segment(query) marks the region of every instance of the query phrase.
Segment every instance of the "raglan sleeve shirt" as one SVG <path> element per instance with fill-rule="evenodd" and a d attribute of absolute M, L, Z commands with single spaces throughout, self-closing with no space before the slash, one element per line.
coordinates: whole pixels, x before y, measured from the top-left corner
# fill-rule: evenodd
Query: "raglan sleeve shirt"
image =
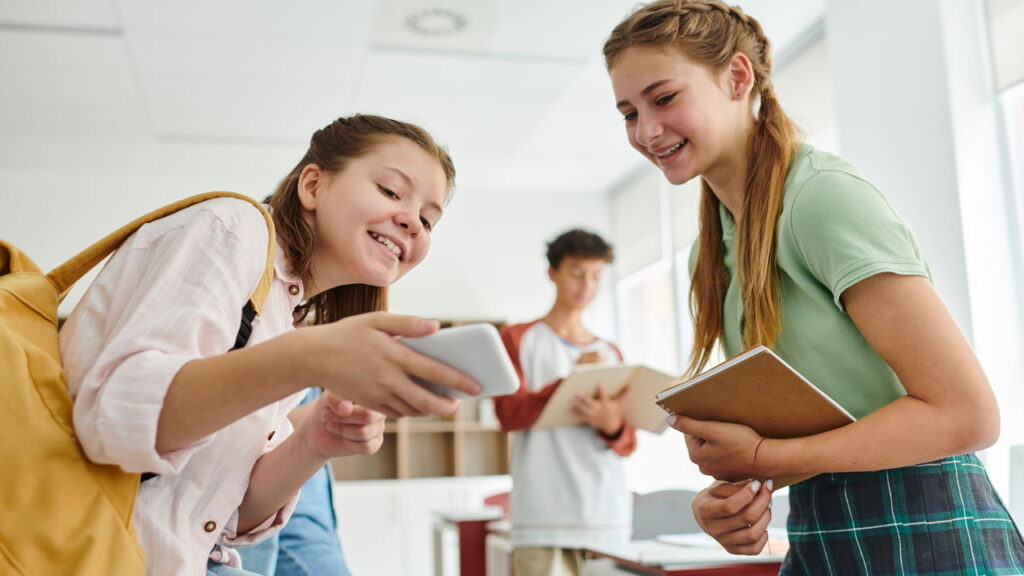
<path fill-rule="evenodd" d="M 520 345 L 523 334 L 531 324 L 520 324 L 502 327 L 500 333 L 503 343 L 520 380 L 520 386 L 514 394 L 494 398 L 495 412 L 504 431 L 515 431 L 529 429 L 542 413 L 545 406 L 561 382 L 561 378 L 557 379 L 537 390 L 531 390 L 526 380 L 520 352 Z"/>
<path fill-rule="evenodd" d="M 520 381 L 520 386 L 514 394 L 495 398 L 494 402 L 496 415 L 504 431 L 517 431 L 529 429 L 540 416 L 545 406 L 563 379 L 556 379 L 537 390 L 531 390 L 525 376 L 520 347 L 523 335 L 534 323 L 504 326 L 500 331 L 503 343 L 511 359 Z M 594 430 L 606 444 L 619 455 L 625 457 L 630 455 L 635 451 L 637 443 L 635 428 L 625 422 L 617 435 L 609 436 Z M 622 361 L 621 351 L 613 346 L 620 362 Z"/>

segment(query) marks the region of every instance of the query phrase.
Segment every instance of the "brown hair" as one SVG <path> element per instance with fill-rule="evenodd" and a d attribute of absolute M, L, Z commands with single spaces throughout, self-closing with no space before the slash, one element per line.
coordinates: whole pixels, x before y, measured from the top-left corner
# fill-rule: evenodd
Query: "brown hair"
<path fill-rule="evenodd" d="M 713 0 L 660 0 L 638 8 L 615 28 L 603 47 L 606 64 L 610 70 L 619 55 L 632 46 L 670 47 L 716 72 L 724 69 L 736 53 L 742 52 L 750 60 L 755 76 L 752 92 L 761 99 L 754 131 L 748 145 L 748 170 L 745 199 L 738 222 L 738 272 L 741 282 L 744 311 L 743 336 L 745 348 L 760 344 L 772 347 L 782 327 L 778 297 L 775 252 L 777 222 L 782 206 L 784 183 L 796 145 L 796 130 L 778 102 L 770 77 L 772 66 L 770 44 L 758 22 L 735 7 Z M 707 182 L 703 179 L 700 215 L 699 249 L 691 285 L 690 299 L 694 322 L 695 342 L 688 369 L 690 375 L 698 373 L 706 366 L 723 332 L 723 314 L 728 275 L 723 259 L 719 202 Z"/>
<path fill-rule="evenodd" d="M 548 244 L 546 255 L 551 269 L 557 269 L 564 259 L 568 257 L 577 257 L 599 259 L 609 263 L 614 259 L 613 248 L 601 236 L 581 229 L 573 229 L 561 234 Z"/>
<path fill-rule="evenodd" d="M 352 116 L 339 118 L 313 134 L 307 151 L 301 160 L 281 182 L 269 200 L 275 225 L 292 272 L 301 278 L 305 286 L 312 287 L 311 270 L 315 248 L 315 233 L 302 217 L 302 207 L 298 194 L 299 175 L 307 165 L 313 164 L 330 173 L 337 173 L 345 169 L 349 162 L 364 155 L 388 136 L 396 136 L 408 139 L 436 158 L 445 173 L 449 197 L 454 187 L 455 169 L 449 154 L 424 130 L 416 125 L 378 116 L 357 114 Z M 300 312 L 303 316 L 314 310 L 313 324 L 328 323 L 348 316 L 387 308 L 387 288 L 358 284 L 330 288 L 309 297 Z"/>

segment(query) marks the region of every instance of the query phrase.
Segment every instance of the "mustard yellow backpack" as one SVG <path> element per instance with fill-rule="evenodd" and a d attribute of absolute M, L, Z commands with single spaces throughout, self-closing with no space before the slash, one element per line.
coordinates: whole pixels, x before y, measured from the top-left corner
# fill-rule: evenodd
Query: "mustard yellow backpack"
<path fill-rule="evenodd" d="M 144 224 L 195 204 L 215 197 L 232 197 L 249 201 L 261 211 L 269 226 L 268 263 L 260 283 L 250 298 L 249 305 L 258 315 L 273 275 L 274 230 L 270 216 L 262 206 L 247 196 L 226 192 L 212 192 L 181 200 L 132 221 L 46 274 L 18 249 L 0 240 L 0 575 L 45 576 L 58 574 L 95 575 L 129 575 L 145 573 L 145 556 L 135 537 L 132 514 L 141 476 L 124 472 L 118 467 L 89 462 L 76 438 L 72 420 L 72 403 L 59 353 L 57 307 L 75 281 L 113 252 L 127 237 Z"/>

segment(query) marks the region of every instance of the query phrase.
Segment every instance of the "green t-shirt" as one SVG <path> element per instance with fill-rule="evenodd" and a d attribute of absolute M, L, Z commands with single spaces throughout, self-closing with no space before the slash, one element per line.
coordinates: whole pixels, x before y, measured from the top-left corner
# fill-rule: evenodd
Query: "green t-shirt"
<path fill-rule="evenodd" d="M 839 298 L 847 288 L 866 278 L 883 272 L 930 277 L 929 271 L 912 232 L 879 191 L 856 173 L 853 167 L 841 159 L 805 145 L 798 148 L 785 183 L 783 207 L 778 226 L 776 259 L 783 326 L 773 350 L 858 419 L 907 393 L 894 372 L 871 347 L 845 311 Z M 736 271 L 736 232 L 733 217 L 722 204 L 720 212 L 723 231 L 724 258 L 731 277 L 727 291 L 724 314 L 724 351 L 730 357 L 743 351 L 742 325 L 743 303 Z"/>

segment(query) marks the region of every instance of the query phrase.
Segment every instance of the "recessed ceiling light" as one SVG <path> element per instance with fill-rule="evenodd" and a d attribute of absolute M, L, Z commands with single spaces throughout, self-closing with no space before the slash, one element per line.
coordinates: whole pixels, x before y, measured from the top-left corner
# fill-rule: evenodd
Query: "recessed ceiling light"
<path fill-rule="evenodd" d="M 441 7 L 435 7 L 411 14 L 403 20 L 406 28 L 416 34 L 433 38 L 451 37 L 457 35 L 467 28 L 467 17 L 453 10 Z"/>

